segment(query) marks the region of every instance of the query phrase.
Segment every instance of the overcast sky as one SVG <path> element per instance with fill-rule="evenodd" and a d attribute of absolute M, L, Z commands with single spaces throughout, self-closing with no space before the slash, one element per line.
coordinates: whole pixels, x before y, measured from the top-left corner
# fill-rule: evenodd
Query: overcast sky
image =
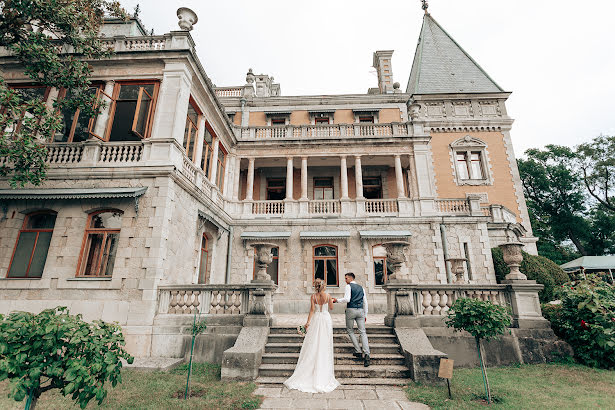
<path fill-rule="evenodd" d="M 120 0 L 130 13 L 140 3 L 140 16 L 145 26 L 159 34 L 178 29 L 176 8 L 183 6 L 193 9 L 200 19 L 192 32 L 199 57 L 210 78 L 217 86 L 244 85 L 247 68 L 253 68 L 254 72 L 272 75 L 281 85 L 282 96 L 298 95 L 366 93 L 368 88 L 378 86 L 375 70 L 371 67 L 373 51 L 393 49 L 393 75 L 405 91 L 423 16 L 419 0 L 313 0 L 300 2 L 291 0 Z M 512 133 L 516 153 L 519 157 L 527 148 L 555 144 L 573 146 L 601 134 L 615 135 L 615 33 L 613 29 L 615 14 L 615 0 L 429 0 L 429 11 L 436 20 L 483 68 L 502 88 L 513 93 L 507 103 L 509 114 L 515 120 Z"/>

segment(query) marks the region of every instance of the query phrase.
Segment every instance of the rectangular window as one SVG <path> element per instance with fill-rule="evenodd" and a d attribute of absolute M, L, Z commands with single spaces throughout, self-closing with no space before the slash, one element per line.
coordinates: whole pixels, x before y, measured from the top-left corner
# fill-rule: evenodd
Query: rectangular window
<path fill-rule="evenodd" d="M 222 192 L 224 180 L 225 167 L 226 155 L 227 154 L 221 144 L 219 144 L 218 147 L 217 171 L 216 177 L 217 181 L 216 180 L 216 185 Z"/>
<path fill-rule="evenodd" d="M 359 115 L 358 119 L 359 121 L 359 123 L 374 123 L 374 116 L 372 115 Z"/>
<path fill-rule="evenodd" d="M 121 226 L 121 213 L 118 211 L 100 211 L 90 215 L 88 228 L 86 228 L 84 242 L 80 259 L 78 274 L 80 276 L 111 276 L 113 270 L 118 244 Z"/>
<path fill-rule="evenodd" d="M 198 127 L 199 119 L 201 112 L 198 108 L 194 100 L 190 97 L 188 108 L 185 128 L 184 141 L 184 148 L 187 155 L 194 163 L 194 158 L 196 150 L 196 140 L 198 131 Z"/>
<path fill-rule="evenodd" d="M 381 245 L 375 245 L 372 249 L 373 262 L 374 266 L 374 277 L 376 286 L 381 286 L 385 284 L 389 275 L 393 274 L 387 263 L 386 253 L 386 249 Z"/>
<path fill-rule="evenodd" d="M 208 277 L 207 273 L 208 269 L 208 241 L 207 236 L 203 233 L 201 245 L 201 250 L 198 283 L 201 284 L 206 284 Z"/>
<path fill-rule="evenodd" d="M 92 118 L 81 114 L 79 109 L 74 110 L 65 108 L 61 113 L 62 115 L 62 130 L 55 135 L 54 142 L 81 142 L 87 140 L 90 136 L 90 123 L 92 122 Z M 100 97 L 102 92 L 102 85 L 96 85 L 89 88 L 88 92 L 97 96 Z M 67 98 L 71 97 L 72 90 L 64 90 L 62 93 L 62 98 Z"/>
<path fill-rule="evenodd" d="M 204 134 L 203 147 L 201 163 L 201 167 L 204 172 L 206 177 L 209 179 L 210 175 L 212 155 L 213 155 L 213 136 L 208 127 L 206 127 Z"/>
<path fill-rule="evenodd" d="M 286 119 L 284 118 L 272 118 L 271 121 L 271 125 L 285 125 L 286 123 Z"/>
<path fill-rule="evenodd" d="M 12 278 L 40 278 L 42 275 L 55 223 L 56 215 L 51 213 L 36 213 L 26 216 L 21 230 L 20 230 L 8 271 L 7 277 Z"/>
<path fill-rule="evenodd" d="M 115 86 L 110 113 L 107 141 L 136 141 L 148 137 L 151 130 L 151 125 L 153 118 L 154 107 L 158 89 L 158 83 L 149 82 L 151 83 L 119 83 Z"/>
<path fill-rule="evenodd" d="M 314 262 L 314 280 L 321 279 L 326 281 L 327 286 L 338 286 L 337 261 L 337 248 L 333 246 L 316 246 L 314 249 L 314 254 L 313 258 Z"/>
<path fill-rule="evenodd" d="M 330 178 L 314 178 L 313 198 L 316 200 L 322 200 L 333 199 L 334 197 L 333 182 L 333 178 L 329 177 Z"/>
<path fill-rule="evenodd" d="M 484 179 L 483 170 L 481 160 L 481 156 L 480 152 L 471 152 L 470 161 L 470 166 L 472 179 Z"/>
<path fill-rule="evenodd" d="M 267 178 L 267 185 L 266 200 L 281 200 L 285 199 L 286 195 L 286 178 Z"/>
<path fill-rule="evenodd" d="M 48 96 L 50 88 L 45 86 L 35 85 L 8 85 L 9 88 L 20 94 L 24 102 L 35 99 L 45 102 Z M 20 128 L 24 117 L 31 118 L 33 114 L 26 112 L 7 112 L 7 107 L 0 107 L 0 114 L 7 114 L 15 116 L 14 128 L 10 130 L 4 130 L 7 132 L 17 132 Z"/>
<path fill-rule="evenodd" d="M 457 171 L 459 179 L 464 180 L 469 179 L 469 171 L 467 163 L 466 154 L 467 153 L 456 153 L 456 161 Z"/>
<path fill-rule="evenodd" d="M 363 194 L 366 199 L 380 199 L 383 197 L 381 177 L 363 177 Z"/>
<path fill-rule="evenodd" d="M 321 117 L 315 118 L 315 124 L 317 125 L 326 124 L 330 124 L 330 120 L 328 116 L 326 117 Z"/>

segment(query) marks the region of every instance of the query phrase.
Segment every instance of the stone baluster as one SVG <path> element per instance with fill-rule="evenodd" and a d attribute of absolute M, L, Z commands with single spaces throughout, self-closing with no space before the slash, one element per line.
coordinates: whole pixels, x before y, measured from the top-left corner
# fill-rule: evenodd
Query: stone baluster
<path fill-rule="evenodd" d="M 439 315 L 439 295 L 437 290 L 432 290 L 431 292 L 430 290 L 431 301 L 430 306 L 431 304 L 431 311 L 430 311 L 432 315 Z"/>
<path fill-rule="evenodd" d="M 447 310 L 448 310 L 447 303 L 447 295 L 446 291 L 442 291 L 444 290 L 438 292 L 439 296 L 439 309 L 440 315 L 444 315 Z"/>
<path fill-rule="evenodd" d="M 431 312 L 433 308 L 431 306 L 431 296 L 429 292 L 430 291 L 422 291 L 423 298 L 422 302 L 423 310 L 423 315 L 431 315 Z"/>
<path fill-rule="evenodd" d="M 177 313 L 178 297 L 179 292 L 177 291 L 171 291 L 171 296 L 169 313 L 172 314 L 173 314 Z"/>

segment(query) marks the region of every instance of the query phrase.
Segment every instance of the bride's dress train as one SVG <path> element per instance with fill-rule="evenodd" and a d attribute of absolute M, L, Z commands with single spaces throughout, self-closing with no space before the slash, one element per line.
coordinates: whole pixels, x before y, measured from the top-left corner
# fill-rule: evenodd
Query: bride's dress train
<path fill-rule="evenodd" d="M 328 310 L 328 303 L 321 305 L 316 304 L 315 311 L 303 343 L 296 368 L 292 376 L 284 382 L 284 385 L 290 389 L 296 389 L 304 392 L 317 393 L 331 392 L 341 384 L 334 377 L 333 336 L 332 320 Z"/>

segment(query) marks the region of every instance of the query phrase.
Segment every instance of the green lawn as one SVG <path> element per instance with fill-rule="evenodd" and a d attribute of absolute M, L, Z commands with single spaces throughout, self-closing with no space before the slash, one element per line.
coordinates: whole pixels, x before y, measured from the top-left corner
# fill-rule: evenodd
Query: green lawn
<path fill-rule="evenodd" d="M 110 388 L 106 399 L 99 408 L 93 400 L 87 407 L 91 409 L 100 408 L 105 409 L 212 409 L 257 409 L 264 398 L 252 395 L 257 385 L 251 383 L 228 383 L 220 381 L 220 366 L 209 364 L 194 364 L 191 379 L 192 392 L 200 393 L 200 397 L 193 397 L 188 400 L 183 400 L 183 394 L 186 382 L 187 366 L 185 365 L 170 372 L 143 372 L 126 369 L 122 373 L 123 382 L 114 388 Z M 50 391 L 42 395 L 37 404 L 37 409 L 80 409 L 68 398 L 63 397 L 56 391 Z M 23 409 L 25 402 L 16 402 L 6 396 L 9 390 L 8 381 L 0 382 L 0 409 Z M 182 398 L 173 398 L 178 395 Z"/>
<path fill-rule="evenodd" d="M 575 364 L 543 364 L 539 365 L 521 365 L 487 369 L 492 394 L 497 402 L 490 407 L 497 408 L 522 409 L 615 409 L 615 371 L 599 370 Z M 446 385 L 438 387 L 410 384 L 407 389 L 409 399 L 427 404 L 434 409 L 461 409 L 484 408 L 486 403 L 479 401 L 484 395 L 484 390 L 481 371 L 477 369 L 455 369 L 451 383 L 451 388 L 453 399 L 449 401 Z"/>

